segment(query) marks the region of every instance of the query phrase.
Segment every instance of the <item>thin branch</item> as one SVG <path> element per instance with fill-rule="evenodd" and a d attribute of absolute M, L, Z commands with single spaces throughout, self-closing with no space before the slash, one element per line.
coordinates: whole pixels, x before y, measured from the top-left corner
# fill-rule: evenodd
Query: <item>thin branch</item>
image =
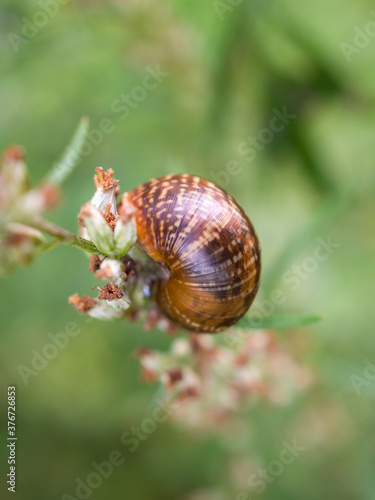
<path fill-rule="evenodd" d="M 93 254 L 100 254 L 100 252 L 97 248 L 93 243 L 70 232 L 61 227 L 54 224 L 46 220 L 41 218 L 42 219 L 37 219 L 29 223 L 28 225 L 53 236 L 59 240 L 63 244 L 69 245 L 80 249 Z"/>

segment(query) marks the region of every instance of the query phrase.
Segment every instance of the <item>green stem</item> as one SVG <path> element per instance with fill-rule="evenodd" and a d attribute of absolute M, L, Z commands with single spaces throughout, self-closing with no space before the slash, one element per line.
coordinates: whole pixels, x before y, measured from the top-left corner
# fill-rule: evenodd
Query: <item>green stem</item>
<path fill-rule="evenodd" d="M 54 164 L 51 170 L 46 177 L 46 181 L 60 186 L 72 172 L 82 159 L 82 151 L 89 129 L 89 119 L 86 117 L 82 117 L 69 144 L 65 149 L 59 161 Z"/>
<path fill-rule="evenodd" d="M 86 252 L 94 254 L 100 254 L 100 252 L 97 248 L 93 243 L 70 232 L 44 219 L 37 219 L 32 222 L 28 224 L 34 228 L 53 236 L 63 244 L 69 245 L 80 249 Z"/>

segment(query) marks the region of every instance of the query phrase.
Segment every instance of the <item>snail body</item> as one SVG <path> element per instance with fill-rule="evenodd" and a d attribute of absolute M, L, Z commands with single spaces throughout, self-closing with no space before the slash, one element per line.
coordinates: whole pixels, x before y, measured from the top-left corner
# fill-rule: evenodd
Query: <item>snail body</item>
<path fill-rule="evenodd" d="M 134 211 L 138 243 L 151 258 L 167 270 L 166 278 L 158 280 L 155 290 L 155 300 L 165 315 L 185 328 L 191 331 L 214 333 L 233 325 L 247 311 L 255 296 L 259 285 L 261 264 L 259 242 L 253 226 L 238 203 L 226 192 L 209 181 L 191 175 L 169 175 L 162 178 L 151 180 L 128 193 L 128 200 Z"/>

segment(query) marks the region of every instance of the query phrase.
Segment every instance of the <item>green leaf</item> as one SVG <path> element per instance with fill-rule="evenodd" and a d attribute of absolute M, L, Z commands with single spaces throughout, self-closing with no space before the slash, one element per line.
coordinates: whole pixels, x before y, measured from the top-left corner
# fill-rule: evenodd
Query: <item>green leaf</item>
<path fill-rule="evenodd" d="M 309 316 L 302 315 L 287 314 L 283 315 L 279 315 L 264 317 L 250 316 L 246 316 L 240 319 L 233 328 L 263 329 L 270 329 L 279 330 L 299 327 L 311 324 L 321 320 L 326 316 L 322 315 L 307 315 Z"/>
<path fill-rule="evenodd" d="M 81 161 L 82 151 L 89 129 L 89 121 L 88 117 L 82 117 L 77 127 L 69 144 L 68 144 L 59 160 L 54 164 L 51 170 L 46 177 L 46 181 L 58 185 L 62 184 L 73 171 L 79 163 Z"/>

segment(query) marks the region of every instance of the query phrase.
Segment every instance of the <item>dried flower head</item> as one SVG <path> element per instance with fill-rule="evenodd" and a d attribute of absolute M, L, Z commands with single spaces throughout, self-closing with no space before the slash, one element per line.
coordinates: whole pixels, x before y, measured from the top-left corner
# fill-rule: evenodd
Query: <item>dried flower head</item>
<path fill-rule="evenodd" d="M 0 272 L 6 272 L 21 264 L 29 263 L 47 243 L 41 232 L 32 227 L 35 220 L 44 213 L 57 205 L 61 197 L 58 187 L 46 181 L 30 190 L 28 179 L 28 173 L 25 161 L 25 151 L 19 146 L 15 145 L 10 147 L 4 152 L 0 162 Z"/>
<path fill-rule="evenodd" d="M 178 339 L 173 341 L 168 353 L 162 353 L 148 349 L 139 349 L 138 354 L 142 369 L 142 378 L 147 381 L 160 381 L 168 392 L 172 391 L 177 403 L 173 415 L 175 419 L 186 425 L 202 427 L 222 426 L 226 423 L 230 423 L 239 411 L 260 398 L 275 404 L 286 404 L 298 391 L 312 384 L 312 376 L 309 370 L 298 363 L 290 351 L 286 349 L 272 333 L 262 330 L 250 333 L 245 338 L 242 334 L 236 345 L 222 345 L 222 339 L 208 335 L 196 334 L 190 335 L 188 339 Z M 239 335 L 233 328 L 232 335 Z"/>
<path fill-rule="evenodd" d="M 114 173 L 112 169 L 105 171 L 100 167 L 96 169 L 97 174 L 94 178 L 96 189 L 95 193 L 91 201 L 85 204 L 80 211 L 78 219 L 81 227 L 81 235 L 92 241 L 103 255 L 115 258 L 119 258 L 125 255 L 136 242 L 136 228 L 135 223 L 130 206 L 126 207 L 122 207 L 122 211 L 120 215 L 118 214 L 116 198 L 119 192 L 118 181 L 113 177 Z"/>

